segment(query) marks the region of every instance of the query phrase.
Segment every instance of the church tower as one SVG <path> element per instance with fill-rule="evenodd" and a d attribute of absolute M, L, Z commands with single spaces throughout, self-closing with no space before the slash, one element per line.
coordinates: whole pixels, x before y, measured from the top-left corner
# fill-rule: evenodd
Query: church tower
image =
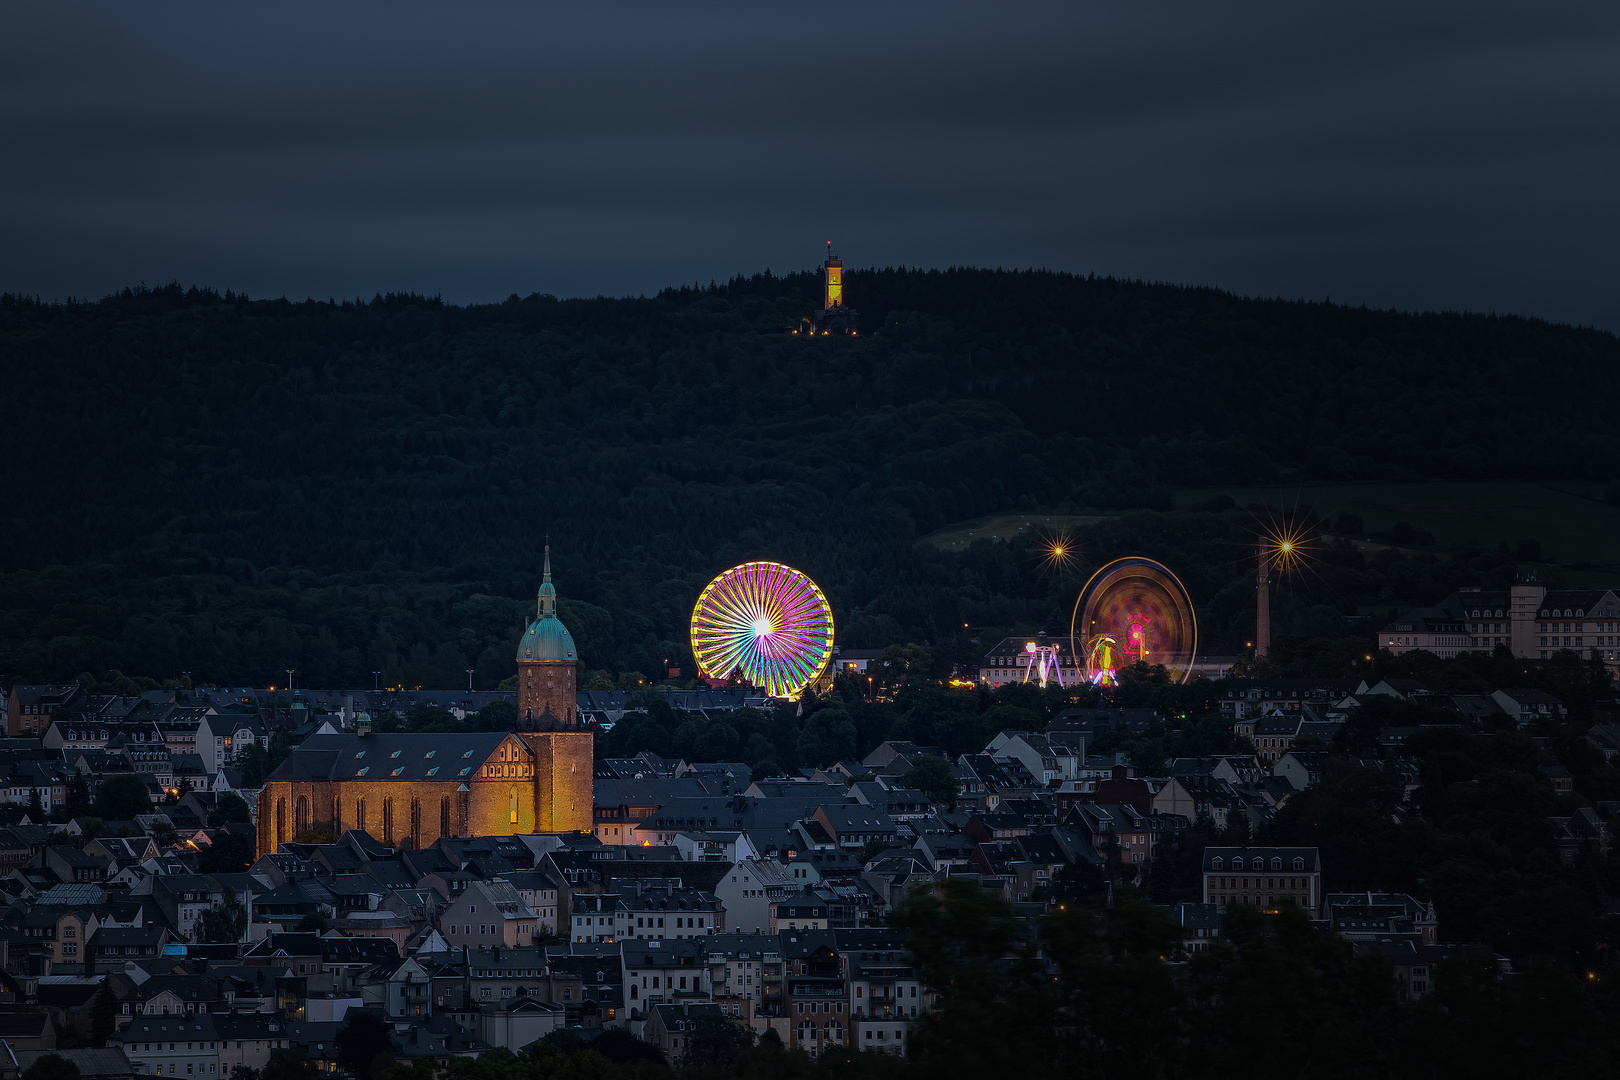
<path fill-rule="evenodd" d="M 538 593 L 538 614 L 521 638 L 517 652 L 519 731 L 577 727 L 577 651 L 570 633 L 556 616 L 557 594 L 552 582 L 548 543 L 545 549 L 543 580 Z"/>
<path fill-rule="evenodd" d="M 570 633 L 557 617 L 557 593 L 551 577 L 549 547 L 547 543 L 542 584 L 538 593 L 538 615 L 525 631 L 517 651 L 518 683 L 518 717 L 515 734 L 534 755 L 534 830 L 541 832 L 591 832 L 593 828 L 593 778 L 594 736 L 591 729 L 581 727 L 577 707 L 578 654 Z"/>

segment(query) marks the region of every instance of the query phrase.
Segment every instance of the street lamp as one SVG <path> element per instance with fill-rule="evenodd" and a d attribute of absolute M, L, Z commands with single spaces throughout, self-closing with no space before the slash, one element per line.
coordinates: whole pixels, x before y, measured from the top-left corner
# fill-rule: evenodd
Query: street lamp
<path fill-rule="evenodd" d="M 468 676 L 468 690 L 470 694 L 473 690 L 473 676 L 476 669 L 465 669 Z"/>
<path fill-rule="evenodd" d="M 285 669 L 287 676 L 286 688 L 290 693 L 292 690 L 293 676 L 296 669 Z"/>
<path fill-rule="evenodd" d="M 374 675 L 374 691 L 380 691 L 380 676 L 381 672 L 379 670 L 375 670 L 371 673 Z"/>

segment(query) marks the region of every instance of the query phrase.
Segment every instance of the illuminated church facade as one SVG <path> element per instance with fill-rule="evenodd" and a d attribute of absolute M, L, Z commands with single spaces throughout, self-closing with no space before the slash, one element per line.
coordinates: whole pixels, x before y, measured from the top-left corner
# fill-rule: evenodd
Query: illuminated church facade
<path fill-rule="evenodd" d="M 263 856 L 311 828 L 362 829 L 388 846 L 422 848 L 447 837 L 592 830 L 593 734 L 579 727 L 576 699 L 578 656 L 571 636 L 557 617 L 548 546 L 536 618 L 529 624 L 517 648 L 519 720 L 514 731 L 465 734 L 372 734 L 363 726 L 354 733 L 310 736 L 270 775 L 258 797 L 258 853 Z"/>

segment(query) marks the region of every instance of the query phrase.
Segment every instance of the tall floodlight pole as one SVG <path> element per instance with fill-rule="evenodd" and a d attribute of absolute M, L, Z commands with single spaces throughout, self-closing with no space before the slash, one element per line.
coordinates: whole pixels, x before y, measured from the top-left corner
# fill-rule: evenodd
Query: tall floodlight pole
<path fill-rule="evenodd" d="M 1258 549 L 1257 590 L 1256 594 L 1257 614 L 1255 645 L 1255 655 L 1257 659 L 1267 656 L 1269 652 L 1271 631 L 1270 622 L 1269 597 L 1270 555 L 1265 544 L 1261 544 Z"/>

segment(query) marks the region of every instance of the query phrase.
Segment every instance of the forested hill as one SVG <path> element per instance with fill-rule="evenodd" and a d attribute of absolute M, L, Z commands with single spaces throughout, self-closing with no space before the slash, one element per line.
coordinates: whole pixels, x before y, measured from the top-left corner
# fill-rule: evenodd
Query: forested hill
<path fill-rule="evenodd" d="M 0 298 L 0 364 L 7 390 L 0 587 L 0 678 L 65 678 L 87 670 L 267 683 L 292 666 L 306 685 L 368 684 L 375 669 L 392 683 L 457 686 L 474 664 L 480 686 L 511 673 L 511 644 L 532 603 L 544 537 L 550 533 L 564 612 L 589 667 L 651 671 L 685 658 L 684 629 L 695 593 L 712 574 L 745 557 L 775 557 L 809 571 L 833 597 L 846 645 L 947 639 L 963 625 L 1066 624 L 1073 584 L 1042 578 L 1015 546 L 942 554 L 915 541 L 941 525 L 1003 510 L 1167 509 L 1167 486 L 1303 478 L 1620 477 L 1620 346 L 1612 335 L 1514 318 L 1392 312 L 1240 298 L 1219 292 L 1041 272 L 849 270 L 845 293 L 866 319 L 860 337 L 805 340 L 784 333 L 817 303 L 815 275 L 759 276 L 647 298 L 559 300 L 541 295 L 464 308 L 414 296 L 295 303 L 168 287 L 66 305 Z M 1231 514 L 1126 515 L 1090 537 L 1087 558 L 1172 548 L 1217 631 L 1239 633 L 1237 606 L 1217 603 L 1243 574 L 1230 560 Z"/>

